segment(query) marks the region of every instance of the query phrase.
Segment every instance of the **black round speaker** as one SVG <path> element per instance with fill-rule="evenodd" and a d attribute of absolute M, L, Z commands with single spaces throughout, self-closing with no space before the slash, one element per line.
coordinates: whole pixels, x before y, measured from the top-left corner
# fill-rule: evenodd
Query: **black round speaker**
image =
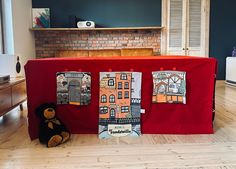
<path fill-rule="evenodd" d="M 21 69 L 21 65 L 19 60 L 19 56 L 17 56 L 16 70 L 17 73 L 20 73 Z"/>

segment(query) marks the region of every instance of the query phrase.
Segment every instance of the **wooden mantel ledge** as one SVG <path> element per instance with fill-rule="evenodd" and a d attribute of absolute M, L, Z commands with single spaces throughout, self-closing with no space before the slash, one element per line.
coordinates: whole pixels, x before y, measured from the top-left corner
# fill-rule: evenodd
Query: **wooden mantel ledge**
<path fill-rule="evenodd" d="M 32 28 L 29 30 L 38 31 L 78 31 L 82 30 L 87 31 L 92 31 L 107 30 L 150 30 L 161 29 L 164 27 L 118 27 L 114 28 Z"/>

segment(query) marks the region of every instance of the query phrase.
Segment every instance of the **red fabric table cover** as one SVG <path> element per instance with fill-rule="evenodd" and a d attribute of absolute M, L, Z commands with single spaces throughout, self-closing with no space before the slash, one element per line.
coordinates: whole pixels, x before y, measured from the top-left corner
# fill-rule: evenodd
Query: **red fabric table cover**
<path fill-rule="evenodd" d="M 131 71 L 142 72 L 142 97 L 141 102 L 142 108 L 146 111 L 141 118 L 141 129 L 143 134 L 208 134 L 213 133 L 212 120 L 212 113 L 214 90 L 214 84 L 217 62 L 214 58 L 207 58 L 175 56 L 155 56 L 151 57 L 125 57 L 119 58 L 115 57 L 111 58 L 54 58 L 29 60 L 25 66 L 25 71 L 27 86 L 28 110 L 28 129 L 31 140 L 38 137 L 38 129 L 39 121 L 35 114 L 35 108 L 44 103 L 51 102 L 56 103 L 56 73 L 66 71 L 78 71 L 91 72 L 92 81 L 91 88 L 91 103 L 87 106 L 63 105 L 58 105 L 56 110 L 58 116 L 65 124 L 72 133 L 98 133 L 99 93 L 99 72 L 112 71 Z M 152 71 L 162 70 L 169 70 L 186 71 L 186 90 L 187 104 L 152 104 L 152 98 L 153 85 L 152 76 Z"/>

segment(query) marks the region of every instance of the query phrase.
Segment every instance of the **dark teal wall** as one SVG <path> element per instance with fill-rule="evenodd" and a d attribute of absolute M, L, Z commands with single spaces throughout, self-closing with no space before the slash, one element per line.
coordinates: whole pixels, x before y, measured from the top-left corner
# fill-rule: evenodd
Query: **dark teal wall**
<path fill-rule="evenodd" d="M 218 73 L 217 78 L 220 79 L 225 79 L 225 72 L 226 56 L 230 56 L 232 52 L 233 48 L 233 46 L 236 46 L 236 0 L 211 0 L 211 13 L 210 17 L 211 21 L 210 28 L 210 56 L 213 57 L 217 58 L 218 62 Z"/>
<path fill-rule="evenodd" d="M 105 27 L 112 27 L 135 26 L 161 26 L 161 0 L 32 0 L 32 4 L 33 8 L 45 7 L 50 8 L 51 27 L 70 27 L 73 23 L 73 17 L 76 16 L 85 20 L 90 20 L 96 23 Z"/>

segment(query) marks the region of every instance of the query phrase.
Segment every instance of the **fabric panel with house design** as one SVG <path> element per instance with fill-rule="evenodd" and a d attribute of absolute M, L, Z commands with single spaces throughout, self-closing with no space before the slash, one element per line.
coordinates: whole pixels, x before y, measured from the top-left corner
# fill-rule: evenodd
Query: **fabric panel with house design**
<path fill-rule="evenodd" d="M 91 97 L 91 90 L 90 92 L 91 84 L 91 77 L 90 73 L 86 72 L 59 72 L 56 74 L 57 82 L 57 104 L 64 104 L 83 105 L 87 105 L 90 103 Z"/>
<path fill-rule="evenodd" d="M 153 91 L 152 102 L 155 103 L 181 103 L 186 104 L 186 72 L 178 71 L 155 71 L 157 72 L 152 72 L 153 78 Z"/>
<path fill-rule="evenodd" d="M 141 93 L 141 73 L 137 72 L 100 72 L 100 85 L 99 108 L 99 137 L 101 138 L 118 137 L 130 135 L 131 136 L 138 136 L 141 134 L 140 127 Z"/>

